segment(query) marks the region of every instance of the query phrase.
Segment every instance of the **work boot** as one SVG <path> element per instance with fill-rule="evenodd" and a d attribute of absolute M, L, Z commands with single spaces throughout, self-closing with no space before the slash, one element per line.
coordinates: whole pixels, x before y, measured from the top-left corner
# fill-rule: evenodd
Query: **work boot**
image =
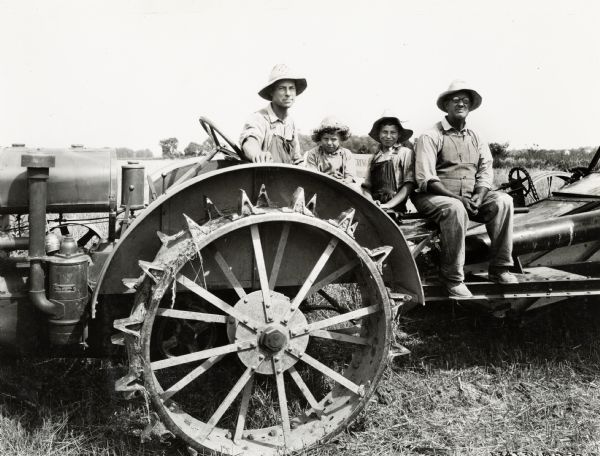
<path fill-rule="evenodd" d="M 510 284 L 519 283 L 518 278 L 505 267 L 490 267 L 488 271 L 488 279 L 496 283 L 503 284 Z"/>
<path fill-rule="evenodd" d="M 446 283 L 445 285 L 449 295 L 449 297 L 454 298 L 470 298 L 473 296 L 472 294 L 464 283 L 463 281 L 459 283 Z"/>

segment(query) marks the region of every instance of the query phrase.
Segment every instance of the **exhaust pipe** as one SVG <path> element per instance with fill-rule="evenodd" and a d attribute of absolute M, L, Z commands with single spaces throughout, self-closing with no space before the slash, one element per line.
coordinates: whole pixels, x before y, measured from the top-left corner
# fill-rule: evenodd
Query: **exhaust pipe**
<path fill-rule="evenodd" d="M 52 302 L 47 299 L 45 287 L 45 276 L 43 264 L 45 256 L 46 205 L 47 201 L 47 183 L 49 176 L 49 168 L 55 167 L 55 156 L 46 154 L 23 154 L 21 158 L 21 165 L 27 168 L 29 213 L 29 258 L 30 262 L 29 283 L 29 294 L 32 304 L 51 319 L 61 319 L 64 315 L 64 308 L 61 304 Z"/>

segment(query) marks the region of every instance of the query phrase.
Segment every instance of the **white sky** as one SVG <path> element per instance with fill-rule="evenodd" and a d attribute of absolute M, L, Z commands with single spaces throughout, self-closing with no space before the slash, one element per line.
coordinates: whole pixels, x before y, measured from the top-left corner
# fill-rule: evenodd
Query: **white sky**
<path fill-rule="evenodd" d="M 386 107 L 396 111 L 417 134 L 442 117 L 434 101 L 453 79 L 464 78 L 480 91 L 484 104 L 468 118 L 491 141 L 509 141 L 512 146 L 570 147 L 600 145 L 600 32 L 598 24 L 600 2 L 594 0 L 546 1 L 420 1 L 330 1 L 324 0 L 180 1 L 66 0 L 58 1 L 0 0 L 0 146 L 22 141 L 31 146 L 63 147 L 78 142 L 94 148 L 103 146 L 159 149 L 158 140 L 172 136 L 178 137 L 182 149 L 191 141 L 201 142 L 206 138 L 197 121 L 200 114 L 212 119 L 236 140 L 246 117 L 266 103 L 255 93 L 263 86 L 274 63 L 287 63 L 308 78 L 308 89 L 298 99 L 292 111 L 300 130 L 308 134 L 326 114 L 335 114 L 350 125 L 352 132 L 364 135 Z"/>

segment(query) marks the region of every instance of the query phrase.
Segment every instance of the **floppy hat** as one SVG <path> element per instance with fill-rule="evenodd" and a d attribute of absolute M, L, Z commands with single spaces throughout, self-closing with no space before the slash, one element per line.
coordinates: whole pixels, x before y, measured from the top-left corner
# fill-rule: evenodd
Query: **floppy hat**
<path fill-rule="evenodd" d="M 312 133 L 312 137 L 313 141 L 318 142 L 316 138 L 320 136 L 324 131 L 334 131 L 341 135 L 343 141 L 349 137 L 350 133 L 349 127 L 343 123 L 337 118 L 334 116 L 328 116 L 323 119 L 318 127 L 314 129 Z"/>
<path fill-rule="evenodd" d="M 379 135 L 379 131 L 382 124 L 387 123 L 392 123 L 397 125 L 399 129 L 399 135 L 398 142 L 401 143 L 409 139 L 413 134 L 413 130 L 407 129 L 402 126 L 401 122 L 398 117 L 394 115 L 390 110 L 386 110 L 379 119 L 374 122 L 371 130 L 368 135 L 373 139 L 378 142 L 380 142 Z"/>
<path fill-rule="evenodd" d="M 277 64 L 272 69 L 267 83 L 258 93 L 262 98 L 271 101 L 270 89 L 272 85 L 278 81 L 285 80 L 294 80 L 296 87 L 296 95 L 300 95 L 307 87 L 307 82 L 305 78 L 300 77 L 285 64 Z"/>
<path fill-rule="evenodd" d="M 444 103 L 446 99 L 456 93 L 461 91 L 468 92 L 471 98 L 472 102 L 471 106 L 469 108 L 471 112 L 476 109 L 481 105 L 482 99 L 478 92 L 471 88 L 469 84 L 462 80 L 454 80 L 450 85 L 447 90 L 440 94 L 437 100 L 437 105 L 440 110 L 447 112 L 444 107 Z"/>

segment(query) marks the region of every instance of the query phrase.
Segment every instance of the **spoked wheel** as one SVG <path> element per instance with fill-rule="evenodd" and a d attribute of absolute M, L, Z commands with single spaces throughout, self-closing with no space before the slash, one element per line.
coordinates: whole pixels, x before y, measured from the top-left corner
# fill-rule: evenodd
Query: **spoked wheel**
<path fill-rule="evenodd" d="M 243 193 L 240 214 L 218 217 L 201 226 L 187 218 L 188 229 L 163 241 L 163 247 L 152 263 L 140 263 L 147 277 L 139 288 L 132 316 L 115 324 L 125 335 L 130 357 L 130 374 L 126 379 L 132 386 L 139 374 L 143 373 L 143 386 L 166 427 L 197 450 L 204 447 L 229 455 L 246 454 L 265 455 L 286 453 L 307 448 L 339 432 L 359 413 L 376 387 L 385 366 L 391 337 L 390 301 L 379 271 L 381 259 L 389 249 L 385 247 L 371 251 L 360 246 L 353 238 L 353 210 L 343 212 L 338 220 L 323 221 L 295 199 L 290 208 L 255 207 L 248 203 Z M 213 347 L 158 358 L 150 348 L 158 317 L 179 322 L 199 322 L 217 329 L 222 336 Z M 178 309 L 176 304 L 179 295 L 190 295 L 211 307 L 214 313 Z M 328 305 L 322 305 L 321 296 L 327 296 Z"/>
<path fill-rule="evenodd" d="M 560 171 L 549 171 L 536 175 L 531 179 L 536 190 L 537 200 L 532 197 L 532 195 L 526 198 L 526 205 L 530 205 L 537 201 L 546 199 L 551 197 L 553 193 L 563 188 L 569 181 L 571 177 L 571 173 Z"/>
<path fill-rule="evenodd" d="M 52 227 L 47 231 L 60 235 L 62 238 L 66 235 L 72 235 L 80 248 L 90 249 L 100 242 L 102 236 L 96 228 L 88 224 L 73 222 L 66 222 Z"/>

